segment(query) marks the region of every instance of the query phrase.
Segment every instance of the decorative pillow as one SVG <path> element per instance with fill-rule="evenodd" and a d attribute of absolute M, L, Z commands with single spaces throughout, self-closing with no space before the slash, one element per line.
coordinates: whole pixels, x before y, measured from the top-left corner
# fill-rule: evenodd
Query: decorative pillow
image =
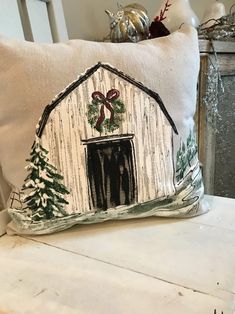
<path fill-rule="evenodd" d="M 95 222 L 111 219 L 123 219 L 135 217 L 158 216 L 187 217 L 199 214 L 207 210 L 202 201 L 203 189 L 197 155 L 197 149 L 193 132 L 197 77 L 199 68 L 199 57 L 196 31 L 188 26 L 167 37 L 146 41 L 136 44 L 121 44 L 86 42 L 81 40 L 71 41 L 66 44 L 40 45 L 24 42 L 1 40 L 0 52 L 3 57 L 0 62 L 1 87 L 0 94 L 0 114 L 2 121 L 0 125 L 0 155 L 3 171 L 9 182 L 15 187 L 11 197 L 11 207 L 9 211 L 14 221 L 11 226 L 20 233 L 36 234 L 47 233 L 67 228 L 75 224 Z M 43 105 L 79 73 L 87 71 L 71 84 L 61 93 L 43 111 Z M 33 128 L 42 111 L 42 116 L 36 131 L 36 139 L 33 144 L 34 133 Z M 32 150 L 25 170 L 25 160 L 32 144 Z"/>

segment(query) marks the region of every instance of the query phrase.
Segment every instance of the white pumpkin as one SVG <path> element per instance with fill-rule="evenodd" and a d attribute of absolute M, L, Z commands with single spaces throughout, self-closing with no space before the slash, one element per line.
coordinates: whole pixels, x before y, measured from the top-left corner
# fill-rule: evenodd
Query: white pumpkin
<path fill-rule="evenodd" d="M 221 18 L 222 16 L 226 15 L 225 7 L 223 3 L 218 1 L 215 1 L 207 7 L 204 13 L 203 19 L 202 20 L 202 24 L 205 23 L 206 23 L 206 27 L 209 27 L 213 25 L 217 19 Z"/>

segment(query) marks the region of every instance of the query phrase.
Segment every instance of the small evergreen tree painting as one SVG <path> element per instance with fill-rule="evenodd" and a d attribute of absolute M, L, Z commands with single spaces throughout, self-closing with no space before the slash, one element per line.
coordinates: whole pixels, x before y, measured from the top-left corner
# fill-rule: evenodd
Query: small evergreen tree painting
<path fill-rule="evenodd" d="M 186 144 L 184 143 L 181 144 L 179 150 L 177 151 L 176 162 L 176 174 L 177 181 L 183 179 L 185 174 L 186 170 L 192 166 L 191 163 L 197 153 L 197 145 L 195 137 L 192 131 L 190 131 L 190 133 L 187 139 Z"/>
<path fill-rule="evenodd" d="M 52 165 L 48 161 L 48 156 L 47 158 L 48 151 L 41 146 L 37 138 L 30 153 L 30 158 L 26 160 L 29 164 L 26 167 L 29 173 L 25 180 L 22 190 L 26 190 L 30 193 L 24 196 L 23 201 L 32 212 L 32 220 L 37 221 L 50 219 L 62 217 L 67 215 L 64 209 L 64 206 L 69 203 L 64 199 L 63 195 L 70 193 L 65 186 L 61 182 L 63 176 L 57 173 L 57 169 Z"/>

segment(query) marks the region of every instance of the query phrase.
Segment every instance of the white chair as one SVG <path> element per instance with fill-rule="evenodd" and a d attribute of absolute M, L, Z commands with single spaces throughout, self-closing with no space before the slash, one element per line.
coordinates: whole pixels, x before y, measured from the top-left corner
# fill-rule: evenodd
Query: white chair
<path fill-rule="evenodd" d="M 9 37 L 24 39 L 37 42 L 56 42 L 68 39 L 68 36 L 65 22 L 62 4 L 61 0 L 0 0 L 0 33 L 4 34 Z"/>

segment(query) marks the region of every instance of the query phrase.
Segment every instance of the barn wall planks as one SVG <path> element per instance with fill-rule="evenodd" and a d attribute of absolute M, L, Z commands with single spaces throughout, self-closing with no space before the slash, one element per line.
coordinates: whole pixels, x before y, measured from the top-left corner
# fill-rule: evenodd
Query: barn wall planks
<path fill-rule="evenodd" d="M 173 131 L 171 126 L 155 100 L 139 89 L 130 83 L 103 68 L 100 68 L 82 84 L 73 91 L 52 111 L 42 134 L 42 145 L 49 150 L 49 159 L 58 169 L 63 174 L 65 185 L 69 188 L 71 193 L 68 197 L 69 205 L 67 209 L 68 213 L 94 211 L 90 196 L 91 192 L 89 186 L 87 170 L 87 145 L 84 145 L 84 140 L 110 135 L 116 135 L 121 137 L 124 134 L 134 134 L 133 138 L 134 154 L 133 159 L 136 169 L 137 199 L 138 203 L 145 202 L 156 198 L 175 194 L 174 179 L 174 172 L 172 144 Z M 87 105 L 92 100 L 91 96 L 94 91 L 100 91 L 105 95 L 112 87 L 120 91 L 120 98 L 125 105 L 126 112 L 123 115 L 123 120 L 119 128 L 112 133 L 100 133 L 88 123 L 87 114 Z M 109 118 L 110 112 L 105 108 L 105 115 Z"/>

